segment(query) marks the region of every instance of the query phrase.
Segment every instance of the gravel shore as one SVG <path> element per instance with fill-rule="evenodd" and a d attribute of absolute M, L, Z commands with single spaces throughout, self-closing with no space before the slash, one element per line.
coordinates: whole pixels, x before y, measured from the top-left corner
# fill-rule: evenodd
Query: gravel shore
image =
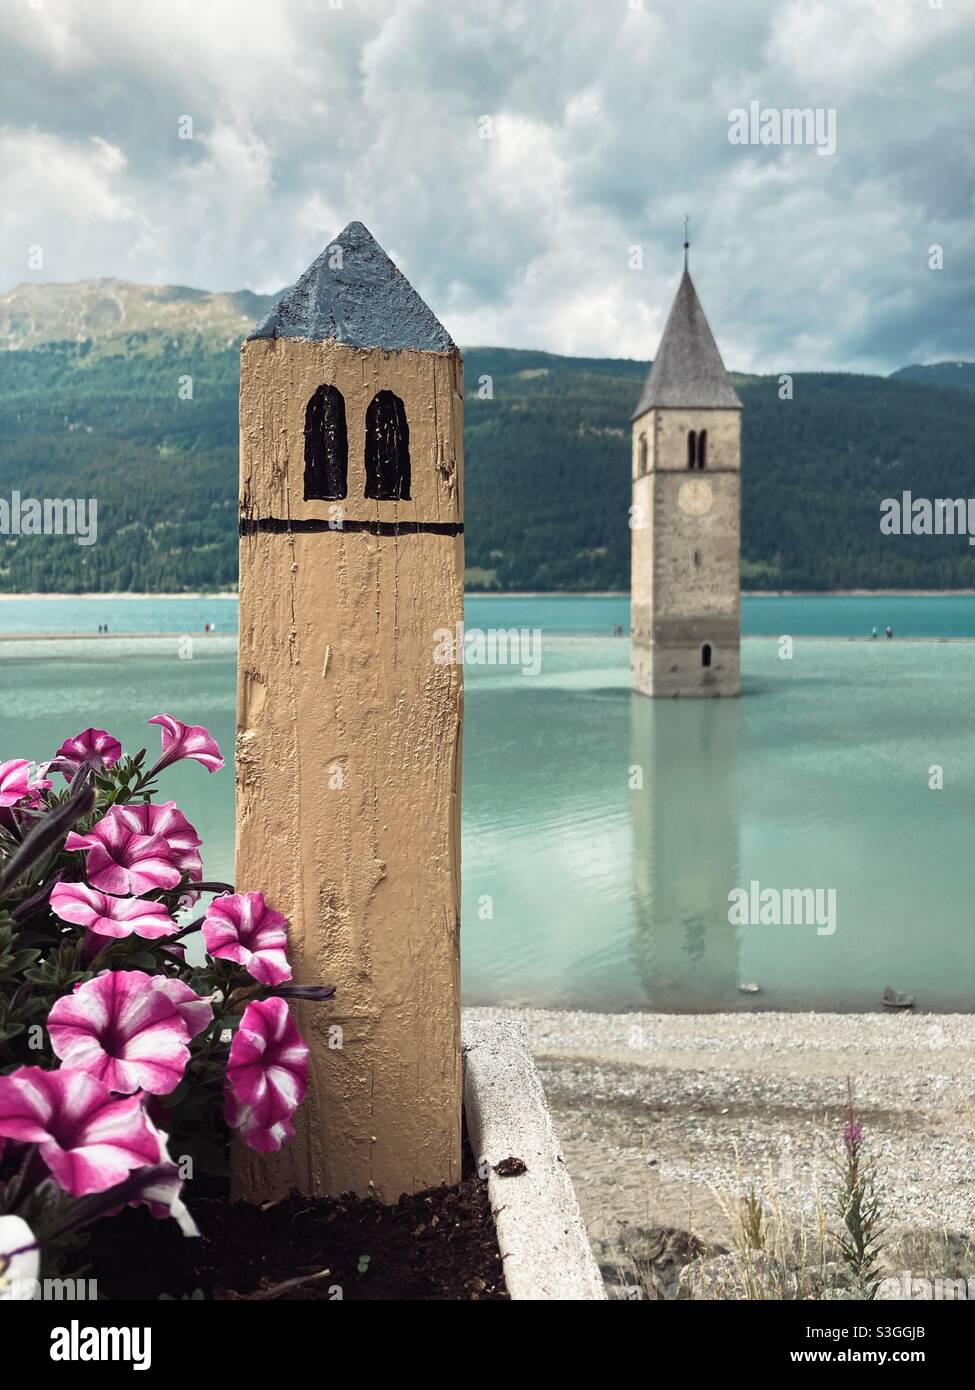
<path fill-rule="evenodd" d="M 849 1076 L 871 1156 L 876 1160 L 889 1233 L 888 1248 L 896 1267 L 903 1247 L 923 1236 L 975 1232 L 975 1015 L 759 1013 L 701 1015 L 617 1014 L 482 1008 L 464 1011 L 476 1017 L 513 1017 L 526 1025 L 591 1239 L 610 1247 L 624 1226 L 682 1228 L 705 1240 L 731 1244 L 737 1199 L 751 1185 L 790 1220 L 815 1222 L 817 1209 L 833 1210 L 836 1180 L 829 1160 L 840 1146 Z"/>

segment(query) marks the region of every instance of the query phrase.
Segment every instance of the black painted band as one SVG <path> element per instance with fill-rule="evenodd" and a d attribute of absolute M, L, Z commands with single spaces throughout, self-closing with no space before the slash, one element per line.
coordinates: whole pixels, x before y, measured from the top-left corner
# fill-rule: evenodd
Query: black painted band
<path fill-rule="evenodd" d="M 345 532 L 365 532 L 379 536 L 392 536 L 421 533 L 454 536 L 464 534 L 464 524 L 456 522 L 382 521 L 374 519 L 363 520 L 346 518 L 339 522 L 322 518 L 311 518 L 241 517 L 239 523 L 239 535 L 243 537 L 259 533 L 277 534 L 334 532 L 338 534 Z"/>

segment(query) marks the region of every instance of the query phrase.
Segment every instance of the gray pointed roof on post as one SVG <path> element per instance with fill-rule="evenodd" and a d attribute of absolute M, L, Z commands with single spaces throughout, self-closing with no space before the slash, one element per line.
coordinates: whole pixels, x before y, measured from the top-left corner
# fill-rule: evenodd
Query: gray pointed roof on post
<path fill-rule="evenodd" d="M 732 385 L 689 274 L 686 267 L 658 349 L 632 420 L 653 408 L 682 408 L 741 409 L 741 403 Z"/>
<path fill-rule="evenodd" d="M 346 226 L 251 333 L 250 339 L 283 337 L 335 342 L 365 349 L 418 349 L 437 352 L 457 351 L 450 335 L 362 223 L 353 221 Z"/>

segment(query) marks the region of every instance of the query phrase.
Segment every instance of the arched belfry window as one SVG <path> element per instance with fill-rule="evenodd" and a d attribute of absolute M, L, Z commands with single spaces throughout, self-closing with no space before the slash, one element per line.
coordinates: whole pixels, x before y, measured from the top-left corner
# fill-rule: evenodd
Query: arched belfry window
<path fill-rule="evenodd" d="M 687 443 L 687 468 L 694 470 L 696 462 L 696 434 L 693 430 L 688 432 Z"/>
<path fill-rule="evenodd" d="M 409 500 L 411 477 L 409 446 L 409 429 L 403 401 L 390 390 L 382 390 L 375 395 L 367 409 L 365 443 L 366 497 L 381 500 Z"/>
<path fill-rule="evenodd" d="M 701 663 L 703 668 L 710 668 L 712 663 L 712 648 L 710 643 L 704 643 L 701 649 Z"/>
<path fill-rule="evenodd" d="M 645 433 L 640 435 L 638 452 L 639 462 L 639 474 L 642 475 L 646 474 L 648 466 L 648 441 Z"/>
<path fill-rule="evenodd" d="M 697 437 L 697 466 L 699 470 L 703 470 L 706 465 L 707 441 L 707 430 L 701 430 Z"/>
<path fill-rule="evenodd" d="M 305 417 L 304 474 L 304 500 L 328 500 L 341 499 L 347 497 L 348 446 L 345 407 L 343 395 L 334 385 L 322 385 L 317 388 L 307 403 Z"/>

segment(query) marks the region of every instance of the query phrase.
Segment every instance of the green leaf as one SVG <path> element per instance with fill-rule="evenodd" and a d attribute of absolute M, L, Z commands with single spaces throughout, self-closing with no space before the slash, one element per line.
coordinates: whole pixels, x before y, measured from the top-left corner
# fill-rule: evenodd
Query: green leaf
<path fill-rule="evenodd" d="M 15 952 L 0 963 L 0 978 L 8 977 L 22 972 L 37 961 L 42 953 L 38 950 L 24 949 Z"/>

